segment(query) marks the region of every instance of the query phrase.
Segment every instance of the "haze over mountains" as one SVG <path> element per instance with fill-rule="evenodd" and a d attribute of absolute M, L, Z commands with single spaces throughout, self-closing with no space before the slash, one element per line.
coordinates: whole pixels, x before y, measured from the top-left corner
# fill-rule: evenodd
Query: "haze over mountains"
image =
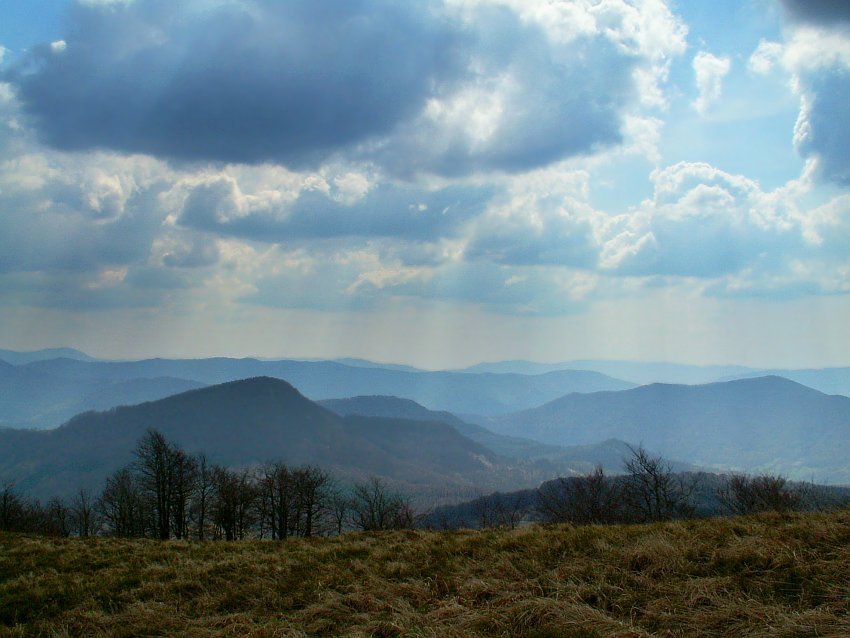
<path fill-rule="evenodd" d="M 520 360 L 476 364 L 460 371 L 464 372 L 477 373 L 487 372 L 494 373 L 539 374 L 564 369 L 593 371 L 638 385 L 657 383 L 684 384 L 691 385 L 767 376 L 781 376 L 828 394 L 841 394 L 850 397 L 850 367 L 839 367 L 815 369 L 759 369 L 728 365 L 699 366 L 664 362 L 646 362 L 603 360 L 578 360 L 556 363 L 542 363 Z"/>
<path fill-rule="evenodd" d="M 630 450 L 624 441 L 610 440 L 583 446 L 557 447 L 495 434 L 447 413 L 434 413 L 408 400 L 391 397 L 371 397 L 324 402 L 345 416 L 310 401 L 285 381 L 262 377 L 216 385 L 137 405 L 81 414 L 59 428 L 43 431 L 0 429 L 0 477 L 39 497 L 68 496 L 82 487 L 98 491 L 109 474 L 132 460 L 135 445 L 149 427 L 157 429 L 190 453 L 206 452 L 210 462 L 238 468 L 253 467 L 272 460 L 282 460 L 291 465 L 316 464 L 346 479 L 362 479 L 369 475 L 378 475 L 421 495 L 453 492 L 469 495 L 481 490 L 529 488 L 550 477 L 589 472 L 597 463 L 617 473 Z M 517 451 L 523 455 L 500 453 Z"/>
<path fill-rule="evenodd" d="M 120 405 L 123 396 L 133 395 L 140 400 L 152 400 L 195 387 L 260 376 L 267 376 L 287 380 L 310 398 L 316 400 L 374 394 L 391 395 L 412 399 L 429 408 L 454 412 L 493 415 L 533 407 L 568 393 L 626 389 L 635 385 L 591 371 L 557 371 L 535 376 L 512 374 L 466 374 L 455 372 L 429 372 L 346 365 L 337 362 L 319 361 L 237 359 L 219 358 L 192 360 L 155 359 L 127 362 L 84 361 L 61 358 L 4 367 L 2 383 L 11 390 L 0 392 L 0 422 L 11 426 L 54 427 L 82 410 Z M 57 400 L 51 405 L 50 396 Z"/>
<path fill-rule="evenodd" d="M 827 395 L 784 378 L 771 376 L 695 386 L 654 384 L 623 391 L 568 395 L 537 408 L 495 418 L 481 419 L 479 423 L 498 433 L 529 438 L 551 444 L 588 443 L 614 437 L 645 446 L 660 453 L 706 467 L 780 472 L 796 479 L 830 482 L 850 482 L 850 448 L 845 444 L 850 438 L 850 397 Z"/>
<path fill-rule="evenodd" d="M 538 374 L 565 369 L 594 371 L 639 385 L 658 382 L 668 383 L 693 384 L 709 383 L 725 377 L 733 377 L 756 372 L 755 370 L 741 366 L 700 366 L 661 362 L 641 362 L 606 360 L 575 360 L 557 363 L 542 363 L 520 360 L 476 364 L 461 371 L 475 373 L 487 372 L 498 373 Z"/>
<path fill-rule="evenodd" d="M 85 353 L 72 348 L 51 348 L 34 351 L 27 351 L 23 352 L 5 349 L 0 349 L 0 360 L 16 365 L 51 359 L 64 358 L 85 361 L 95 361 L 96 359 Z"/>
<path fill-rule="evenodd" d="M 622 460 L 630 454 L 629 445 L 620 440 L 611 439 L 586 445 L 549 445 L 527 438 L 497 434 L 479 425 L 467 422 L 448 412 L 429 410 L 411 400 L 388 396 L 364 396 L 345 399 L 323 400 L 320 404 L 343 416 L 356 415 L 443 422 L 450 425 L 465 436 L 504 457 L 537 461 L 546 461 L 550 470 L 573 471 L 585 472 L 600 463 L 607 471 L 616 472 L 622 470 Z"/>
<path fill-rule="evenodd" d="M 850 397 L 850 367 L 838 367 L 836 368 L 812 369 L 774 369 L 742 373 L 720 378 L 720 381 L 759 377 L 760 376 L 780 376 L 820 391 L 826 394 L 839 394 Z"/>
<path fill-rule="evenodd" d="M 850 397 L 828 395 L 790 380 L 732 366 L 703 367 L 635 362 L 571 362 L 598 370 L 558 370 L 549 365 L 518 361 L 484 364 L 462 371 L 433 372 L 354 359 L 331 361 L 234 359 L 99 361 L 79 352 L 63 350 L 21 354 L 16 365 L 0 359 L 0 426 L 51 427 L 68 422 L 54 431 L 40 433 L 0 428 L 0 480 L 14 480 L 43 496 L 88 486 L 98 490 L 107 473 L 130 460 L 131 450 L 145 429 L 155 426 L 192 452 L 206 451 L 215 462 L 242 467 L 278 458 L 293 463 L 316 463 L 349 478 L 374 474 L 408 485 L 470 489 L 474 486 L 511 489 L 559 475 L 586 471 L 600 462 L 609 473 L 619 471 L 631 445 L 641 445 L 676 462 L 676 468 L 711 468 L 777 472 L 795 479 L 850 484 Z M 642 386 L 607 375 L 603 371 L 640 379 L 666 375 L 696 379 L 722 374 L 750 377 L 698 385 L 652 383 Z M 786 372 L 822 385 L 841 388 L 846 369 Z M 74 358 L 50 358 L 55 353 L 74 354 Z"/>

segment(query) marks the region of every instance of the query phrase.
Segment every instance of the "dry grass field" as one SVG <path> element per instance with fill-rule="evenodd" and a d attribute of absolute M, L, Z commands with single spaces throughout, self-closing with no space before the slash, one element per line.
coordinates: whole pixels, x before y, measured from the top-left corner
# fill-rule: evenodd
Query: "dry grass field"
<path fill-rule="evenodd" d="M 337 538 L 268 542 L 165 542 L 95 538 L 64 540 L 0 534 L 0 636 L 151 636 L 156 635 L 223 636 L 510 636 L 514 637 L 771 636 L 850 636 L 850 511 L 833 513 L 692 521 L 640 526 L 582 527 L 532 526 L 515 530 L 444 532 L 413 531 L 347 535 Z"/>

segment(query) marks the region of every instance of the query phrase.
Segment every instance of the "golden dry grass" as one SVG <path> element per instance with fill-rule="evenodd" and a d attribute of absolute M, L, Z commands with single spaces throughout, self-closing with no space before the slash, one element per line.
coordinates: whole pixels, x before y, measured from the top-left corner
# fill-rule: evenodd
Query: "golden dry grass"
<path fill-rule="evenodd" d="M 137 636 L 170 635 L 213 636 L 440 636 L 584 637 L 707 636 L 850 636 L 850 511 L 836 513 L 693 521 L 641 526 L 583 527 L 530 527 L 514 530 L 443 532 L 416 531 L 345 535 L 340 538 L 226 543 L 166 542 L 108 539 L 52 539 L 0 534 L 0 636 Z"/>

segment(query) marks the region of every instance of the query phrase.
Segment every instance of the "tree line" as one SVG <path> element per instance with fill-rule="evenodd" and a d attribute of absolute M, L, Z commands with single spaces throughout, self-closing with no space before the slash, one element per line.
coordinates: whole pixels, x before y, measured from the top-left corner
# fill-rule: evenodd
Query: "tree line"
<path fill-rule="evenodd" d="M 99 496 L 81 488 L 69 501 L 55 498 L 44 504 L 22 498 L 8 482 L 0 490 L 0 530 L 83 536 L 104 535 L 162 539 L 233 540 L 248 538 L 273 539 L 334 535 L 351 530 L 371 531 L 419 526 L 445 529 L 461 527 L 515 527 L 524 522 L 588 524 L 641 523 L 718 514 L 747 515 L 770 511 L 821 510 L 848 504 L 848 496 L 814 484 L 792 484 L 780 475 L 676 473 L 669 462 L 637 446 L 624 461 L 624 473 L 608 477 L 600 465 L 584 476 L 565 477 L 545 482 L 539 488 L 506 494 L 494 493 L 463 504 L 417 516 L 408 497 L 392 490 L 376 476 L 345 490 L 329 472 L 315 466 L 294 467 L 275 461 L 254 469 L 233 469 L 210 463 L 204 454 L 190 455 L 153 428 L 142 437 L 134 451 L 135 461 L 109 475 Z"/>
<path fill-rule="evenodd" d="M 726 475 L 674 471 L 672 465 L 662 457 L 650 454 L 642 447 L 635 447 L 624 461 L 623 474 L 608 476 L 600 465 L 585 475 L 559 478 L 542 484 L 539 488 L 506 494 L 496 493 L 480 497 L 466 504 L 436 509 L 426 521 L 428 525 L 439 528 L 476 527 L 514 527 L 522 522 L 569 523 L 580 525 L 644 523 L 716 515 L 750 515 L 759 513 L 824 510 L 847 505 L 850 500 L 847 492 L 806 483 L 791 483 L 785 477 L 775 474 L 752 475 L 737 473 Z"/>
<path fill-rule="evenodd" d="M 19 496 L 12 483 L 3 484 L 0 494 L 0 530 L 82 536 L 102 535 L 161 539 L 234 540 L 247 538 L 278 539 L 336 534 L 349 530 L 374 530 L 408 528 L 414 526 L 415 516 L 409 498 L 393 490 L 381 479 L 373 477 L 346 490 L 329 472 L 315 466 L 292 467 L 282 462 L 271 462 L 254 469 L 233 469 L 210 463 L 204 454 L 190 455 L 156 429 L 149 429 L 134 448 L 134 461 L 109 476 L 101 493 L 96 496 L 87 490 L 80 490 L 69 500 L 54 498 L 45 504 Z"/>

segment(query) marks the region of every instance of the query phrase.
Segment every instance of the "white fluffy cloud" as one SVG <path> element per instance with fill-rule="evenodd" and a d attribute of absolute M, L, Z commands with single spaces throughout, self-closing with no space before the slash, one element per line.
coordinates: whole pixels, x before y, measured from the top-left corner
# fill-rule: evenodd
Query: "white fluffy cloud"
<path fill-rule="evenodd" d="M 731 68 L 731 60 L 727 57 L 719 57 L 707 52 L 699 52 L 692 61 L 698 93 L 698 97 L 693 103 L 694 108 L 701 114 L 705 114 L 712 104 L 721 97 L 723 80 Z"/>
<path fill-rule="evenodd" d="M 785 201 L 780 193 L 766 193 L 753 181 L 742 176 L 731 175 L 706 164 L 680 163 L 652 173 L 656 194 L 632 214 L 620 217 L 612 226 L 612 232 L 603 250 L 602 268 L 625 274 L 697 277 L 709 279 L 739 272 L 757 264 L 770 268 L 785 259 L 789 252 L 799 251 L 802 241 L 796 210 L 790 201 Z"/>
<path fill-rule="evenodd" d="M 748 69 L 753 73 L 763 75 L 770 73 L 774 67 L 781 58 L 783 51 L 783 47 L 781 43 L 761 39 L 757 48 L 750 56 L 748 60 Z"/>

